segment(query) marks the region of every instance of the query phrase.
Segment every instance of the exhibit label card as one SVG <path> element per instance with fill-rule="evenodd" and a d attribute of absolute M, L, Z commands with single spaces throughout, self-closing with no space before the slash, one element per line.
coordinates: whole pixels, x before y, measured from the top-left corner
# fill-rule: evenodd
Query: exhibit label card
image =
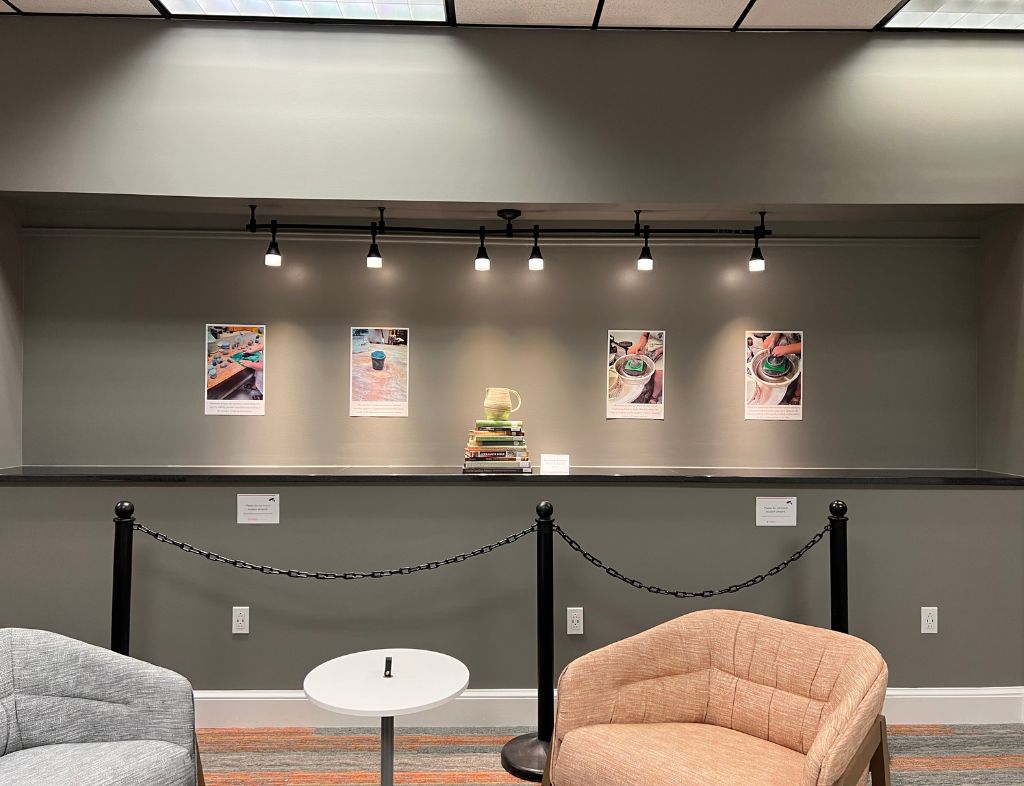
<path fill-rule="evenodd" d="M 265 414 L 266 325 L 207 324 L 205 349 L 206 361 L 205 386 L 205 415 L 256 415 L 261 416 Z"/>
<path fill-rule="evenodd" d="M 406 328 L 381 327 L 352 327 L 351 332 L 350 402 L 350 416 L 408 417 L 410 331 Z"/>
<path fill-rule="evenodd" d="M 547 475 L 569 475 L 571 469 L 570 454 L 541 454 L 540 474 Z"/>
<path fill-rule="evenodd" d="M 665 373 L 665 330 L 608 330 L 607 388 L 606 419 L 664 419 Z"/>
<path fill-rule="evenodd" d="M 237 494 L 237 524 L 280 524 L 280 494 Z"/>
<path fill-rule="evenodd" d="M 756 526 L 797 526 L 797 497 L 756 497 Z"/>
<path fill-rule="evenodd" d="M 744 381 L 745 387 L 745 420 L 802 420 L 803 360 L 803 331 L 747 331 L 745 335 L 746 352 Z"/>

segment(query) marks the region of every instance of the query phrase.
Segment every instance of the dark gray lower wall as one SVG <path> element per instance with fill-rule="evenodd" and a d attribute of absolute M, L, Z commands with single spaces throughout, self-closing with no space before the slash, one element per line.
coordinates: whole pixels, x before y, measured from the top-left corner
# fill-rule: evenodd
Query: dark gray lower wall
<path fill-rule="evenodd" d="M 398 484 L 336 487 L 230 488 L 0 488 L 0 625 L 48 628 L 100 644 L 108 644 L 113 503 L 126 496 L 136 502 L 140 521 L 175 536 L 232 556 L 289 567 L 331 570 L 362 570 L 418 563 L 496 540 L 531 523 L 540 497 L 554 501 L 559 523 L 593 552 L 624 572 L 671 588 L 700 589 L 728 585 L 762 572 L 793 552 L 823 525 L 829 500 L 840 495 L 850 503 L 851 631 L 877 645 L 889 662 L 894 687 L 1024 685 L 1024 627 L 1020 599 L 1024 583 L 1024 492 L 986 489 L 787 489 L 552 486 L 419 486 Z M 310 667 L 337 654 L 370 647 L 411 646 L 443 650 L 464 659 L 472 673 L 471 687 L 524 688 L 534 684 L 534 542 L 527 539 L 487 556 L 427 574 L 359 582 L 300 581 L 245 572 L 201 560 L 137 535 L 132 653 L 184 673 L 201 689 L 295 689 Z M 559 667 L 580 654 L 685 612 L 714 605 L 741 608 L 824 626 L 829 622 L 827 546 L 824 542 L 793 568 L 753 589 L 713 601 L 683 601 L 650 595 L 615 581 L 582 561 L 563 544 L 556 545 L 557 657 Z M 234 525 L 235 491 L 281 491 L 284 522 L 275 528 Z M 753 519 L 756 493 L 798 493 L 801 524 L 795 529 L 755 529 Z M 579 639 L 563 635 L 564 607 L 584 605 L 587 633 Z M 251 606 L 252 634 L 234 638 L 229 631 L 231 605 Z M 919 634 L 920 605 L 940 608 L 940 634 Z"/>
<path fill-rule="evenodd" d="M 22 415 L 23 361 L 22 259 L 20 253 L 20 227 L 14 215 L 4 204 L 0 202 L 0 467 L 22 464 Z"/>

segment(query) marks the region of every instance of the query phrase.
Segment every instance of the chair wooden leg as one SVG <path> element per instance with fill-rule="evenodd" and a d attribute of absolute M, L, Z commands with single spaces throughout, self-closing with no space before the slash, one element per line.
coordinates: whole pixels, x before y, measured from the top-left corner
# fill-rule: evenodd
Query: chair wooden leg
<path fill-rule="evenodd" d="M 205 780 L 197 738 L 194 736 L 194 742 L 196 761 L 196 766 L 197 786 L 205 786 Z"/>
<path fill-rule="evenodd" d="M 869 768 L 872 786 L 891 786 L 890 765 L 890 759 L 887 732 L 887 727 L 885 717 L 880 715 L 878 719 L 880 736 L 878 746 L 872 756 Z"/>
<path fill-rule="evenodd" d="M 550 773 L 550 756 L 544 770 L 541 786 L 551 786 Z"/>

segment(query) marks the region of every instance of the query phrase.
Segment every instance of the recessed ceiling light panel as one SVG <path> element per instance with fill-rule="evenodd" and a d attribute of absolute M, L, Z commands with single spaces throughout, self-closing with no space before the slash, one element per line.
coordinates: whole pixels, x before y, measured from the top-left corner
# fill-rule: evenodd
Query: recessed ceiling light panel
<path fill-rule="evenodd" d="M 911 0 L 887 22 L 886 28 L 933 30 L 951 29 L 956 30 L 1018 30 L 1024 32 L 1024 0 Z"/>
<path fill-rule="evenodd" d="M 165 6 L 172 15 L 220 17 L 225 18 L 238 17 L 280 19 L 369 20 L 404 22 L 446 22 L 444 0 L 163 0 Z"/>

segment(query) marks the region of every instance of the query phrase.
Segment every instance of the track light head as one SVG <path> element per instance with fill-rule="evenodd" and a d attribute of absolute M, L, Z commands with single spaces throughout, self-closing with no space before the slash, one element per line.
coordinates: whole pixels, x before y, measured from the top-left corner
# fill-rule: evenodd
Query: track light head
<path fill-rule="evenodd" d="M 534 233 L 534 241 L 528 262 L 529 271 L 540 271 L 544 269 L 544 259 L 539 246 L 539 225 L 534 225 L 533 231 Z"/>
<path fill-rule="evenodd" d="M 383 259 L 378 245 L 376 242 L 376 238 L 378 231 L 378 224 L 374 221 L 371 225 L 371 243 L 369 247 L 366 259 L 367 268 L 378 269 L 383 267 Z"/>
<path fill-rule="evenodd" d="M 648 272 L 653 270 L 654 264 L 654 260 L 649 245 L 650 229 L 649 225 L 645 225 L 643 229 L 644 240 L 644 244 L 637 261 L 637 270 L 643 272 Z"/>
<path fill-rule="evenodd" d="M 282 256 L 277 242 L 273 240 L 269 243 L 265 256 L 265 265 L 271 267 L 280 267 L 282 264 Z"/>
<path fill-rule="evenodd" d="M 479 232 L 480 236 L 480 245 L 477 252 L 475 260 L 475 270 L 482 272 L 490 270 L 490 259 L 485 244 L 486 229 L 482 225 Z"/>
<path fill-rule="evenodd" d="M 765 271 L 766 267 L 765 258 L 762 251 L 759 246 L 759 241 L 769 234 L 765 226 L 765 219 L 766 211 L 759 211 L 760 223 L 754 227 L 753 235 L 754 237 L 754 246 L 752 250 L 748 265 L 748 270 L 753 273 Z"/>
<path fill-rule="evenodd" d="M 379 269 L 383 267 L 383 258 L 377 243 L 373 242 L 370 245 L 366 259 L 366 264 L 368 268 L 375 269 Z"/>
<path fill-rule="evenodd" d="M 271 231 L 272 237 L 265 254 L 265 265 L 271 267 L 280 267 L 282 264 L 282 256 L 276 239 L 277 231 L 277 220 L 271 221 Z"/>
<path fill-rule="evenodd" d="M 756 244 L 752 251 L 748 265 L 749 272 L 763 272 L 766 267 L 766 262 L 762 251 Z"/>

